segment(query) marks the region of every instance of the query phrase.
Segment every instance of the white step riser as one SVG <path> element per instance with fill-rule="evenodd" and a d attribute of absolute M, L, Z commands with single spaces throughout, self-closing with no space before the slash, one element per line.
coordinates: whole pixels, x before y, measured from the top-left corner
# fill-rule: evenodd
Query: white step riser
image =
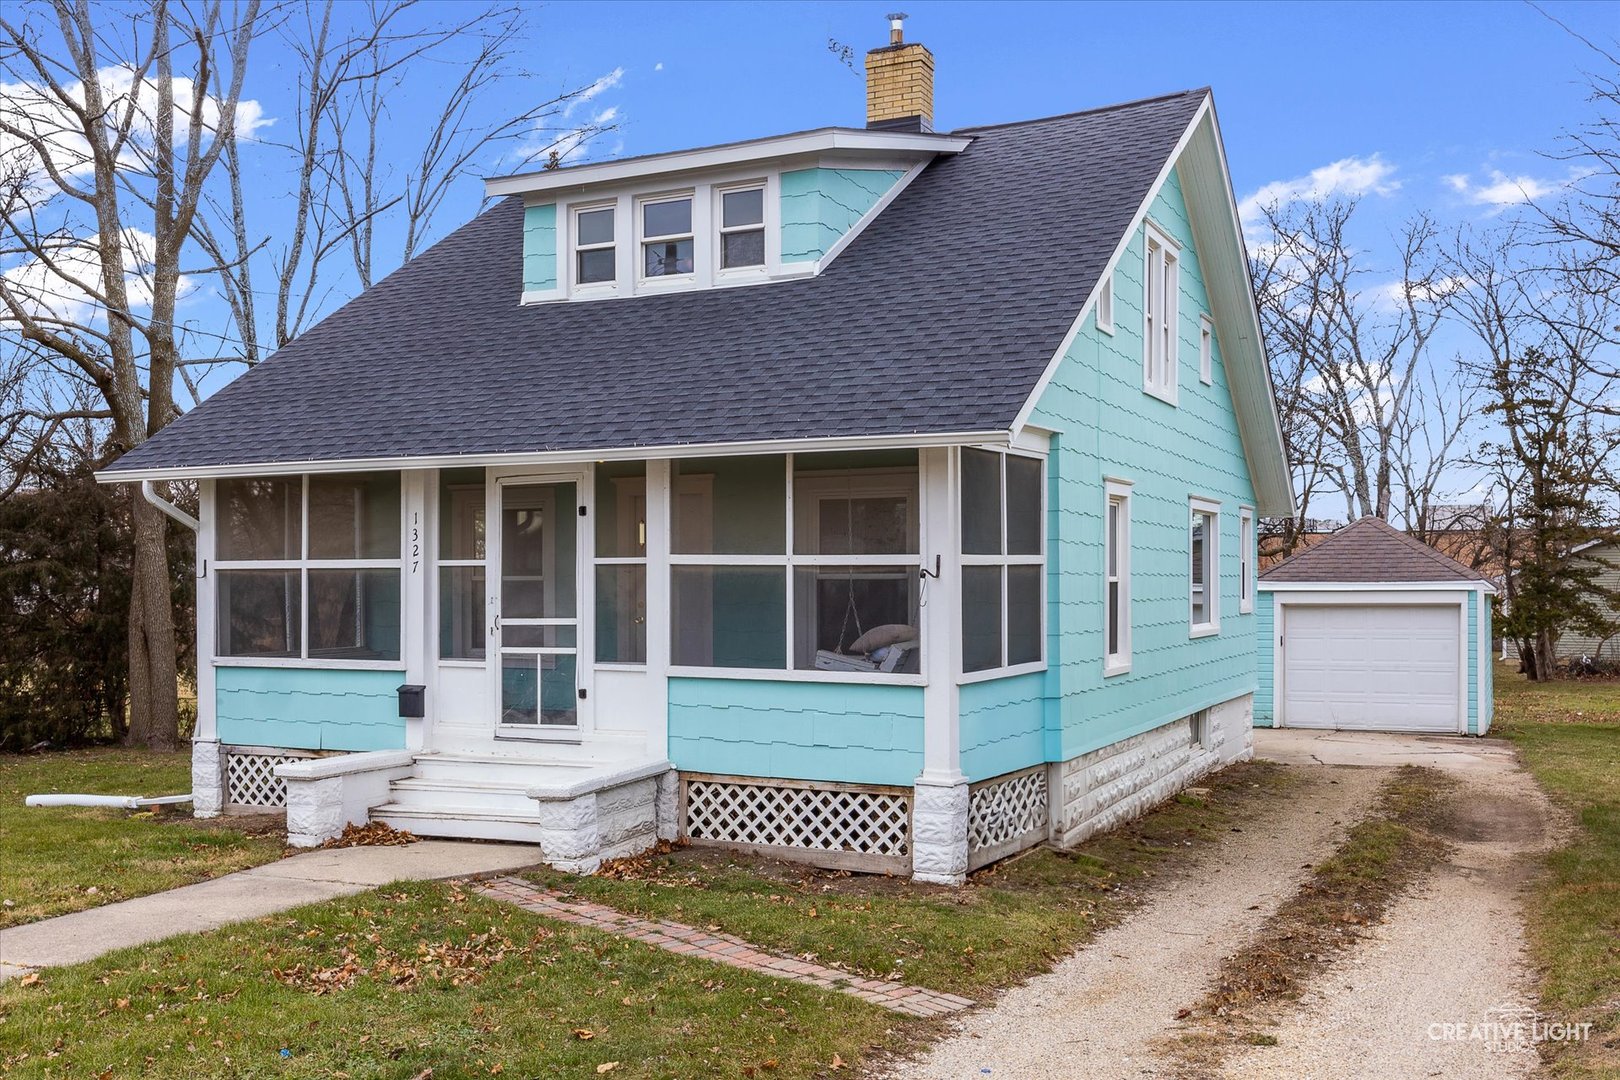
<path fill-rule="evenodd" d="M 526 763 L 486 762 L 451 759 L 441 759 L 426 756 L 416 759 L 414 775 L 422 779 L 452 782 L 509 785 L 526 789 L 531 786 L 574 780 L 585 775 L 588 770 Z"/>
<path fill-rule="evenodd" d="M 512 815 L 518 817 L 532 817 L 536 815 L 537 803 L 520 792 L 488 791 L 470 787 L 445 788 L 441 787 L 416 788 L 409 785 L 396 783 L 390 788 L 390 800 L 393 804 L 430 810 L 451 807 L 466 807 Z"/>
<path fill-rule="evenodd" d="M 520 821 L 457 818 L 417 812 L 413 808 L 379 807 L 371 811 L 371 820 L 384 822 L 393 827 L 421 836 L 513 841 L 538 844 L 540 839 L 539 824 Z"/>

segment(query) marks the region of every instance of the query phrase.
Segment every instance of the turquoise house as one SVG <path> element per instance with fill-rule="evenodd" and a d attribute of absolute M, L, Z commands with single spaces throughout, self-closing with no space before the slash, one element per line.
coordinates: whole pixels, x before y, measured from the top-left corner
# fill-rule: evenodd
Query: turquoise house
<path fill-rule="evenodd" d="M 166 483 L 198 483 L 199 718 L 193 752 L 195 812 L 284 805 L 294 843 L 316 844 L 352 821 L 383 820 L 417 833 L 534 842 L 551 864 L 586 873 L 663 835 L 945 883 L 1033 843 L 1074 844 L 1248 753 L 1257 680 L 1256 517 L 1289 512 L 1291 492 L 1214 104 L 1207 90 L 950 133 L 933 130 L 931 55 L 895 36 L 869 56 L 868 123 L 488 179 L 489 208 L 105 471 L 173 512 Z"/>

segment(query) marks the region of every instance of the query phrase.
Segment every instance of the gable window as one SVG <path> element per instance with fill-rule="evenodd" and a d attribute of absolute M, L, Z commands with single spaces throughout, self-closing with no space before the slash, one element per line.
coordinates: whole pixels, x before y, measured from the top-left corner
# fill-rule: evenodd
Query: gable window
<path fill-rule="evenodd" d="M 1128 672 L 1131 664 L 1130 573 L 1130 508 L 1131 486 L 1128 482 L 1110 480 L 1105 482 L 1106 514 L 1104 525 L 1104 623 L 1105 643 L 1104 676 Z"/>
<path fill-rule="evenodd" d="M 764 198 L 765 192 L 763 186 L 754 186 L 724 190 L 720 193 L 719 264 L 721 270 L 763 266 L 765 262 Z"/>
<path fill-rule="evenodd" d="M 616 259 L 614 209 L 610 207 L 577 210 L 574 219 L 575 260 L 576 283 L 583 285 L 609 283 L 616 279 Z"/>
<path fill-rule="evenodd" d="M 1110 335 L 1115 334 L 1114 315 L 1114 292 L 1112 274 L 1105 276 L 1099 286 L 1096 310 L 1096 323 L 1099 330 Z"/>
<path fill-rule="evenodd" d="M 1202 636 L 1217 633 L 1219 629 L 1219 504 L 1196 498 L 1190 501 L 1189 549 L 1190 559 L 1190 636 Z"/>
<path fill-rule="evenodd" d="M 1244 507 L 1240 512 L 1240 555 L 1239 559 L 1240 581 L 1239 593 L 1240 601 L 1240 615 L 1254 612 L 1254 595 L 1255 523 L 1254 510 Z"/>
<path fill-rule="evenodd" d="M 358 473 L 220 480 L 215 487 L 218 658 L 397 663 L 401 654 L 401 497 L 399 473 Z"/>
<path fill-rule="evenodd" d="M 1165 235 L 1150 225 L 1145 230 L 1144 314 L 1144 390 L 1172 404 L 1177 400 L 1177 336 L 1179 293 L 1179 250 Z"/>
<path fill-rule="evenodd" d="M 1043 461 L 1037 457 L 965 447 L 960 456 L 963 674 L 1040 664 L 1044 655 Z"/>
<path fill-rule="evenodd" d="M 1213 383 L 1213 353 L 1214 331 L 1213 323 L 1207 315 L 1200 315 L 1200 337 L 1199 341 L 1200 351 L 1200 381 L 1207 386 Z"/>
<path fill-rule="evenodd" d="M 641 203 L 643 267 L 642 272 L 645 278 L 659 278 L 691 274 L 693 270 L 694 243 L 692 227 L 692 196 L 683 197 L 648 201 Z"/>

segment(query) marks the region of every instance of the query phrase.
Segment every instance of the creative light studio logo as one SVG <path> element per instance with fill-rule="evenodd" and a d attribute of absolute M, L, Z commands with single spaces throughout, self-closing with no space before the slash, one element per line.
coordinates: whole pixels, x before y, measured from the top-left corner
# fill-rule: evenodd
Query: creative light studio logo
<path fill-rule="evenodd" d="M 1428 1024 L 1427 1035 L 1433 1041 L 1486 1043 L 1504 1047 L 1522 1047 L 1541 1043 L 1580 1042 L 1588 1039 L 1593 1024 L 1589 1022 L 1564 1022 L 1546 1018 L 1531 1007 L 1504 1005 L 1487 1010 L 1481 1019 L 1473 1021 L 1441 1021 Z"/>

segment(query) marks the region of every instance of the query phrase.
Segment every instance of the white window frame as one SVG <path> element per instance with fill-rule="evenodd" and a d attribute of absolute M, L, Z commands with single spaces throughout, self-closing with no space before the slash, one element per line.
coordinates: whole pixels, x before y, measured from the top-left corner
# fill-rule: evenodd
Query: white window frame
<path fill-rule="evenodd" d="M 1132 622 L 1131 591 L 1131 500 L 1133 485 L 1131 481 L 1106 478 L 1104 484 L 1105 492 L 1103 520 L 1104 546 L 1102 571 L 1103 593 L 1103 673 L 1105 677 L 1128 673 L 1131 669 L 1131 636 Z M 1119 620 L 1118 650 L 1109 653 L 1108 640 L 1111 616 L 1109 584 L 1118 582 L 1117 599 L 1117 613 Z M 1110 510 L 1118 506 L 1117 531 L 1110 528 Z"/>
<path fill-rule="evenodd" d="M 1240 580 L 1239 593 L 1239 614 L 1252 614 L 1255 609 L 1255 593 L 1257 585 L 1255 574 L 1256 549 L 1255 512 L 1253 508 L 1240 507 L 1240 542 L 1239 565 Z"/>
<path fill-rule="evenodd" d="M 769 273 L 769 193 L 766 178 L 714 186 L 712 218 L 715 226 L 715 239 L 712 249 L 713 274 L 717 280 L 733 280 L 737 278 L 761 277 Z M 730 234 L 759 231 L 762 237 L 762 260 L 759 264 L 736 267 L 724 267 L 724 237 Z M 726 195 L 757 189 L 761 194 L 761 220 L 759 224 L 728 227 L 724 225 L 724 199 Z"/>
<path fill-rule="evenodd" d="M 1189 636 L 1195 638 L 1218 634 L 1220 629 L 1220 536 L 1222 503 L 1193 495 L 1189 500 L 1189 511 L 1187 519 L 1188 563 L 1188 603 Z M 1193 585 L 1191 568 L 1192 532 L 1199 514 L 1209 514 L 1211 519 L 1204 538 L 1205 563 L 1204 580 L 1206 622 L 1193 622 Z"/>
<path fill-rule="evenodd" d="M 1095 313 L 1097 329 L 1106 334 L 1113 336 L 1116 332 L 1114 309 L 1113 273 L 1108 273 L 1099 284 Z"/>
<path fill-rule="evenodd" d="M 668 587 L 665 591 L 671 605 L 668 631 L 672 640 L 679 631 L 673 615 L 673 574 L 678 567 L 734 568 L 745 567 L 782 567 L 787 594 L 785 598 L 785 666 L 780 668 L 746 668 L 669 664 L 669 676 L 725 679 L 926 686 L 926 657 L 931 644 L 923 627 L 919 626 L 923 658 L 919 673 L 845 672 L 794 667 L 797 616 L 795 610 L 795 569 L 824 566 L 901 566 L 915 574 L 925 548 L 922 526 L 927 519 L 926 497 L 921 454 L 918 459 L 915 514 L 918 525 L 918 553 L 891 554 L 809 555 L 795 552 L 795 454 L 785 454 L 785 552 L 778 554 L 679 553 L 675 551 L 676 512 L 673 504 L 677 470 L 670 468 L 670 512 L 666 515 Z M 885 488 L 893 483 L 892 473 L 881 476 Z M 854 476 L 867 470 L 852 470 Z"/>
<path fill-rule="evenodd" d="M 399 551 L 394 559 L 313 559 L 309 558 L 309 490 L 312 474 L 300 474 L 300 546 L 297 558 L 269 560 L 223 560 L 218 558 L 219 527 L 214 528 L 215 545 L 213 570 L 216 577 L 213 602 L 215 606 L 215 640 L 209 643 L 215 667 L 272 667 L 402 671 L 405 667 L 407 628 L 405 624 L 406 588 L 403 553 L 408 529 L 403 471 L 394 474 L 400 485 Z M 309 657 L 309 574 L 311 570 L 395 570 L 400 576 L 401 615 L 400 636 L 400 659 L 378 660 Z M 294 571 L 298 573 L 300 594 L 299 657 L 261 657 L 230 655 L 221 652 L 219 636 L 223 629 L 222 613 L 217 610 L 221 594 L 217 586 L 218 575 L 232 571 Z M 222 507 L 216 488 L 214 511 L 217 517 Z"/>
<path fill-rule="evenodd" d="M 667 288 L 689 288 L 697 281 L 700 258 L 698 235 L 698 202 L 695 190 L 686 189 L 639 196 L 634 199 L 635 264 L 634 276 L 638 290 L 651 291 Z M 647 243 L 691 240 L 693 255 L 693 270 L 683 273 L 650 276 L 646 274 L 645 251 Z M 688 232 L 650 235 L 645 232 L 645 209 L 651 206 L 687 200 L 689 207 L 689 227 Z"/>
<path fill-rule="evenodd" d="M 643 606 L 650 605 L 651 579 L 652 571 L 648 556 L 651 523 L 645 517 L 639 522 L 641 555 L 627 556 L 600 556 L 597 532 L 606 516 L 601 509 L 600 501 L 595 498 L 595 488 L 598 478 L 594 470 L 589 479 L 592 486 L 591 526 L 588 530 L 591 556 L 588 560 L 592 581 L 593 661 L 597 667 L 609 670 L 646 671 L 650 661 L 604 661 L 595 657 L 595 641 L 594 637 L 597 568 L 607 566 L 639 566 L 643 568 Z M 644 469 L 641 478 L 643 482 L 642 499 L 644 512 L 650 501 L 651 462 L 642 462 Z M 650 655 L 653 623 L 649 606 L 644 630 L 647 640 L 643 642 L 643 653 Z M 609 479 L 614 480 L 629 478 L 615 477 Z"/>
<path fill-rule="evenodd" d="M 1046 458 L 1042 455 L 997 447 L 976 446 L 959 448 L 957 455 L 967 448 L 996 454 L 1000 459 L 999 514 L 1000 538 L 1000 554 L 959 554 L 959 564 L 963 568 L 974 566 L 997 566 L 1001 568 L 1001 665 L 970 672 L 965 670 L 963 649 L 958 649 L 959 668 L 957 674 L 959 685 L 1047 670 L 1047 605 L 1048 587 L 1046 571 L 1047 527 L 1047 483 Z M 1007 549 L 1007 476 L 1006 459 L 1015 456 L 1037 461 L 1041 466 L 1039 489 L 1040 494 L 1038 555 L 1008 554 Z M 1039 626 L 1040 656 L 1036 660 L 1013 665 L 1007 664 L 1010 612 L 1007 567 L 1033 564 L 1040 567 Z M 955 618 L 955 633 L 962 635 L 962 619 L 960 609 Z M 963 544 L 962 532 L 959 521 L 956 527 L 958 552 Z M 958 581 L 959 609 L 963 606 L 960 600 L 964 577 Z M 960 487 L 962 470 L 959 465 L 955 472 Z"/>
<path fill-rule="evenodd" d="M 621 231 L 619 224 L 620 213 L 616 200 L 588 202 L 570 206 L 568 215 L 569 237 L 568 282 L 575 292 L 589 294 L 615 291 L 621 271 L 618 251 Z M 596 282 L 582 282 L 579 276 L 579 256 L 583 251 L 613 250 L 614 254 L 615 275 L 607 280 Z M 613 239 L 612 243 L 579 244 L 580 232 L 578 222 L 581 215 L 606 210 L 613 214 Z"/>
<path fill-rule="evenodd" d="M 441 629 L 442 609 L 435 612 L 432 624 L 433 645 L 432 652 L 438 664 L 482 669 L 488 661 L 487 634 L 484 626 L 488 593 L 487 562 L 486 558 L 451 558 L 444 555 L 442 544 L 443 528 L 451 510 L 450 502 L 442 497 L 445 484 L 434 482 L 436 570 L 433 585 L 436 605 L 443 605 L 445 569 L 484 569 L 486 574 L 481 587 L 476 595 L 479 602 L 479 628 L 485 642 L 484 655 L 476 657 L 451 657 L 443 655 L 443 643 Z M 478 490 L 476 508 L 483 513 L 487 500 L 487 478 L 483 478 L 477 485 L 469 484 L 448 485 L 453 489 Z"/>
<path fill-rule="evenodd" d="M 1143 391 L 1172 405 L 1177 404 L 1179 379 L 1179 328 L 1180 246 L 1150 221 L 1144 224 L 1143 317 Z M 1156 311 L 1153 302 L 1155 281 L 1161 286 L 1163 311 Z"/>
<path fill-rule="evenodd" d="M 1213 381 L 1213 359 L 1214 325 L 1208 314 L 1201 314 L 1199 318 L 1200 332 L 1200 380 L 1205 385 L 1211 385 Z"/>

